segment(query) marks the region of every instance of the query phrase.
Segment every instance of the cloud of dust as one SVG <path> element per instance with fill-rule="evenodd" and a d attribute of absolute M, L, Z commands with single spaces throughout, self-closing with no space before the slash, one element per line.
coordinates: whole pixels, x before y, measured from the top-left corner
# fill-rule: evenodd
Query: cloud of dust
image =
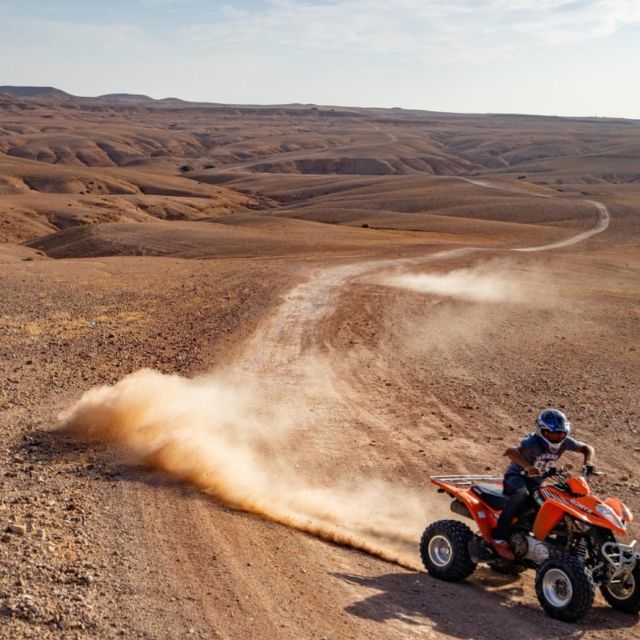
<path fill-rule="evenodd" d="M 566 314 L 567 307 L 545 263 L 508 258 L 492 258 L 473 266 L 442 272 L 433 271 L 389 272 L 376 277 L 374 283 L 395 288 L 408 294 L 398 296 L 385 322 L 385 335 L 392 335 L 407 359 L 411 356 L 420 357 L 434 371 L 444 367 L 447 375 L 465 375 L 470 362 L 483 362 L 488 344 L 500 344 L 513 330 L 515 319 L 540 317 L 540 322 L 536 327 L 537 332 L 552 330 L 554 322 L 547 322 L 557 314 Z"/>
<path fill-rule="evenodd" d="M 417 544 L 421 531 L 433 515 L 424 492 L 363 478 L 329 486 L 311 478 L 316 469 L 296 464 L 295 448 L 305 436 L 298 427 L 302 413 L 284 404 L 273 404 L 258 384 L 214 374 L 190 379 L 146 369 L 130 375 L 114 385 L 90 389 L 61 418 L 61 427 L 85 440 L 114 443 L 136 461 L 164 471 L 176 478 L 189 483 L 226 504 L 312 534 L 333 542 L 359 549 L 409 568 L 418 569 Z M 305 404 L 298 396 L 296 405 Z"/>
<path fill-rule="evenodd" d="M 522 286 L 518 281 L 504 273 L 487 272 L 486 268 L 460 269 L 444 273 L 408 273 L 389 275 L 381 282 L 387 285 L 424 293 L 461 299 L 476 302 L 498 303 L 503 302 L 520 302 L 526 299 L 525 292 Z"/>

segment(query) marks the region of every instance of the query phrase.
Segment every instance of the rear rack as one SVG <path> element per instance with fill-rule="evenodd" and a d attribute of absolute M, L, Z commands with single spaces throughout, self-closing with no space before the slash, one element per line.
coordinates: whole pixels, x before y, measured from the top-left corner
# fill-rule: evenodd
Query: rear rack
<path fill-rule="evenodd" d="M 456 486 L 467 486 L 477 482 L 503 483 L 503 477 L 499 477 L 482 475 L 447 475 L 445 476 L 430 476 L 430 479 L 439 481 Z"/>

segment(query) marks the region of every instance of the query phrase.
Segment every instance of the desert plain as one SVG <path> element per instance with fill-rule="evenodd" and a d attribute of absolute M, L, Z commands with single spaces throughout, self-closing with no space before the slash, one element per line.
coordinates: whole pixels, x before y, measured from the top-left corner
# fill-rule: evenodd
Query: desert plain
<path fill-rule="evenodd" d="M 303 105 L 261 106 L 205 104 L 120 95 L 81 99 L 53 90 L 18 91 L 5 86 L 0 97 L 0 638 L 96 638 L 301 638 L 618 639 L 640 637 L 637 618 L 613 611 L 598 594 L 592 611 L 580 624 L 568 625 L 545 618 L 536 600 L 531 572 L 508 578 L 481 567 L 463 585 L 438 582 L 421 570 L 417 547 L 421 531 L 431 520 L 452 515 L 428 481 L 435 473 L 503 473 L 504 450 L 532 430 L 536 412 L 553 405 L 569 414 L 576 437 L 593 445 L 604 476 L 593 481 L 596 494 L 620 496 L 637 515 L 640 511 L 640 241 L 640 122 L 631 120 L 463 114 Z"/>

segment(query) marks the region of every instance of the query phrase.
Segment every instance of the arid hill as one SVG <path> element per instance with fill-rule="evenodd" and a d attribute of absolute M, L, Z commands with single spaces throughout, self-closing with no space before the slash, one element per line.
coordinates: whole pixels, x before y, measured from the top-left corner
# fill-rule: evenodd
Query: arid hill
<path fill-rule="evenodd" d="M 0 86 L 0 94 L 4 94 L 19 98 L 34 98 L 46 100 L 71 100 L 75 97 L 68 93 L 53 87 L 21 86 L 6 86 Z"/>
<path fill-rule="evenodd" d="M 112 94 L 95 98 L 77 98 L 54 89 L 33 87 L 4 87 L 1 91 L 9 96 L 0 100 L 0 192 L 3 196 L 0 237 L 6 241 L 36 241 L 39 236 L 78 225 L 121 221 L 186 220 L 245 211 L 326 223 L 455 235 L 462 229 L 487 239 L 508 230 L 517 238 L 519 225 L 588 226 L 595 215 L 577 201 L 533 199 L 526 192 L 538 185 L 540 195 L 574 196 L 589 195 L 591 185 L 636 184 L 640 179 L 640 123 L 626 120 L 570 119 L 499 115 L 463 115 L 415 111 L 320 107 L 309 105 L 255 107 L 196 104 L 129 94 Z M 451 176 L 470 177 L 480 175 L 506 179 L 518 187 L 513 193 L 456 182 Z"/>

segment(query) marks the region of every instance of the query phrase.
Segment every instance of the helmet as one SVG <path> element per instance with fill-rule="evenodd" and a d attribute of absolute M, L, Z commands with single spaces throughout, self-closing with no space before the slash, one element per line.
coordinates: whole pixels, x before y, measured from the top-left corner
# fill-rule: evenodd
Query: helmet
<path fill-rule="evenodd" d="M 570 433 L 570 423 L 565 414 L 558 410 L 549 408 L 541 412 L 536 419 L 536 432 L 548 445 L 552 451 L 557 451 L 564 440 Z"/>

